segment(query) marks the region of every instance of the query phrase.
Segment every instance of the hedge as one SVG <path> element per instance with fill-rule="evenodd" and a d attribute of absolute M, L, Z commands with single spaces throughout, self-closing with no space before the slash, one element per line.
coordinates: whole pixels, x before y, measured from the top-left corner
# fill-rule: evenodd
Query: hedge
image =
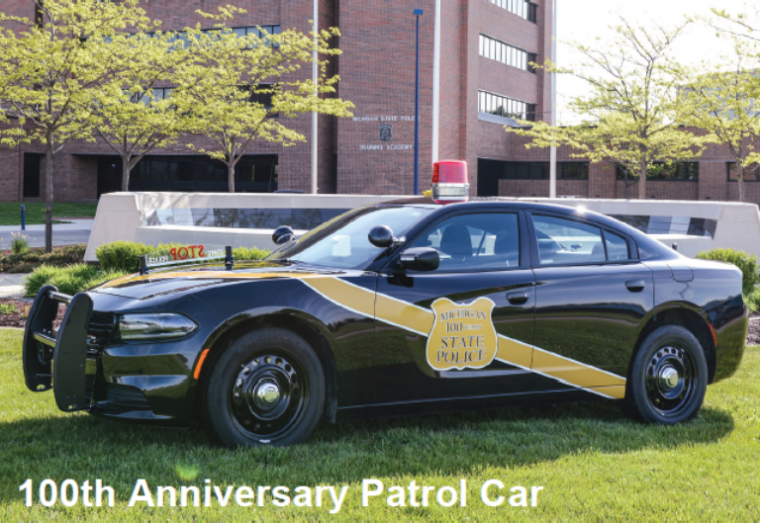
<path fill-rule="evenodd" d="M 718 248 L 708 251 L 699 253 L 696 257 L 701 259 L 723 261 L 731 263 L 738 267 L 741 271 L 743 276 L 742 285 L 743 293 L 746 297 L 752 293 L 756 284 L 760 282 L 760 276 L 758 273 L 758 260 L 756 255 L 752 255 L 745 252 L 726 248 Z"/>
<path fill-rule="evenodd" d="M 140 267 L 140 255 L 161 251 L 167 251 L 173 248 L 188 246 L 180 243 L 160 244 L 156 246 L 147 246 L 142 243 L 123 241 L 116 241 L 101 245 L 96 250 L 96 256 L 103 270 L 115 270 L 130 273 L 138 272 Z M 238 261 L 263 259 L 271 252 L 264 249 L 240 247 L 233 249 L 233 257 Z"/>

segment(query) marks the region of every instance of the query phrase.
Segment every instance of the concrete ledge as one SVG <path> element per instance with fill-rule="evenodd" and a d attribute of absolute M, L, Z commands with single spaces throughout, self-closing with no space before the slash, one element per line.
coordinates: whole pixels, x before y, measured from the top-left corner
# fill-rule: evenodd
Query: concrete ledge
<path fill-rule="evenodd" d="M 157 210 L 177 209 L 183 217 L 192 209 L 256 210 L 265 209 L 351 209 L 364 205 L 413 197 L 409 196 L 343 195 L 330 195 L 251 193 L 178 193 L 174 192 L 136 193 L 117 192 L 103 195 L 100 200 L 85 255 L 85 261 L 96 261 L 95 250 L 100 245 L 117 240 L 138 241 L 150 244 L 185 241 L 178 238 L 189 238 L 192 231 L 196 238 L 213 236 L 212 243 L 251 247 L 272 248 L 271 229 L 226 228 L 193 226 L 189 223 L 173 225 L 179 229 L 166 229 L 173 226 L 163 224 L 159 227 L 153 227 Z M 219 234 L 225 234 L 225 242 L 220 239 Z M 217 232 L 208 232 L 213 228 Z M 146 231 L 153 228 L 157 231 Z"/>

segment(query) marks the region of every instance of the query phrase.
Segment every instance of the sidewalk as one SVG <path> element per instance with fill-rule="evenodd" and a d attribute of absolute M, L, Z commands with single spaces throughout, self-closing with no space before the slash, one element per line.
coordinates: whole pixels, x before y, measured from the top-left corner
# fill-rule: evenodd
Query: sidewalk
<path fill-rule="evenodd" d="M 69 221 L 72 223 L 53 224 L 53 246 L 59 246 L 86 243 L 88 242 L 94 219 L 77 219 Z M 9 249 L 13 233 L 20 233 L 26 236 L 26 240 L 30 247 L 44 247 L 45 243 L 45 226 L 44 225 L 27 225 L 25 231 L 21 231 L 20 225 L 6 226 L 0 226 L 0 250 Z"/>
<path fill-rule="evenodd" d="M 26 274 L 18 274 L 0 273 L 0 298 L 18 298 L 24 296 L 24 292 L 23 281 Z"/>

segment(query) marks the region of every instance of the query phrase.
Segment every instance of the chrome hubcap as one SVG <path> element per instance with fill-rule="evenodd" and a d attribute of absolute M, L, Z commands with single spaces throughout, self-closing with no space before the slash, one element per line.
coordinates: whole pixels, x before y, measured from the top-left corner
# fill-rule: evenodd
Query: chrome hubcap
<path fill-rule="evenodd" d="M 668 366 L 661 369 L 659 375 L 661 386 L 665 389 L 673 389 L 677 387 L 679 382 L 679 375 L 677 370 L 672 367 Z"/>
<path fill-rule="evenodd" d="M 259 407 L 265 410 L 269 410 L 275 407 L 279 401 L 280 397 L 280 390 L 276 382 L 268 380 L 261 380 L 255 387 L 253 392 L 254 400 Z"/>

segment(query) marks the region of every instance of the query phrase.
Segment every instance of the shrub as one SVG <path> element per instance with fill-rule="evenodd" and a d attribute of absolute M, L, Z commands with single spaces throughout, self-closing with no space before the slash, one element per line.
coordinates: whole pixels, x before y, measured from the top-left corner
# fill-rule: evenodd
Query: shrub
<path fill-rule="evenodd" d="M 29 251 L 29 246 L 26 240 L 26 235 L 22 235 L 21 233 L 12 233 L 11 248 L 13 254 L 18 254 L 25 253 Z"/>
<path fill-rule="evenodd" d="M 36 295 L 43 286 L 48 284 L 56 286 L 60 292 L 72 295 L 89 289 L 103 282 L 122 276 L 124 272 L 114 271 L 101 271 L 95 266 L 82 263 L 61 267 L 42 265 L 26 277 L 24 284 L 26 296 Z"/>
<path fill-rule="evenodd" d="M 96 255 L 103 270 L 115 270 L 127 273 L 139 272 L 141 255 L 161 251 L 168 251 L 173 248 L 187 247 L 187 244 L 177 243 L 161 243 L 155 247 L 128 241 L 117 241 L 101 245 L 96 250 Z M 233 250 L 233 256 L 237 261 L 250 260 L 261 260 L 271 252 L 265 249 L 239 247 Z"/>
<path fill-rule="evenodd" d="M 140 265 L 140 256 L 154 251 L 157 249 L 144 245 L 146 244 L 127 241 L 116 241 L 101 245 L 96 250 L 96 255 L 101 267 L 105 271 L 120 271 L 128 273 L 134 273 L 139 271 Z"/>
<path fill-rule="evenodd" d="M 64 266 L 82 262 L 86 248 L 86 244 L 79 244 L 62 247 L 57 247 L 50 253 L 45 253 L 43 249 L 34 249 L 27 252 L 12 254 L 6 254 L 0 255 L 0 271 L 14 273 L 28 273 L 43 264 L 54 266 Z"/>
<path fill-rule="evenodd" d="M 743 251 L 739 251 L 732 249 L 717 248 L 706 252 L 700 252 L 696 257 L 701 259 L 723 261 L 731 263 L 738 267 L 741 271 L 743 276 L 742 282 L 743 294 L 748 297 L 753 291 L 755 286 L 760 280 L 760 276 L 758 273 L 758 261 L 756 255 L 751 255 Z"/>
<path fill-rule="evenodd" d="M 233 255 L 234 259 L 238 261 L 249 260 L 260 260 L 264 258 L 269 255 L 271 251 L 264 249 L 260 249 L 255 247 L 251 248 L 240 247 L 233 249 Z"/>

